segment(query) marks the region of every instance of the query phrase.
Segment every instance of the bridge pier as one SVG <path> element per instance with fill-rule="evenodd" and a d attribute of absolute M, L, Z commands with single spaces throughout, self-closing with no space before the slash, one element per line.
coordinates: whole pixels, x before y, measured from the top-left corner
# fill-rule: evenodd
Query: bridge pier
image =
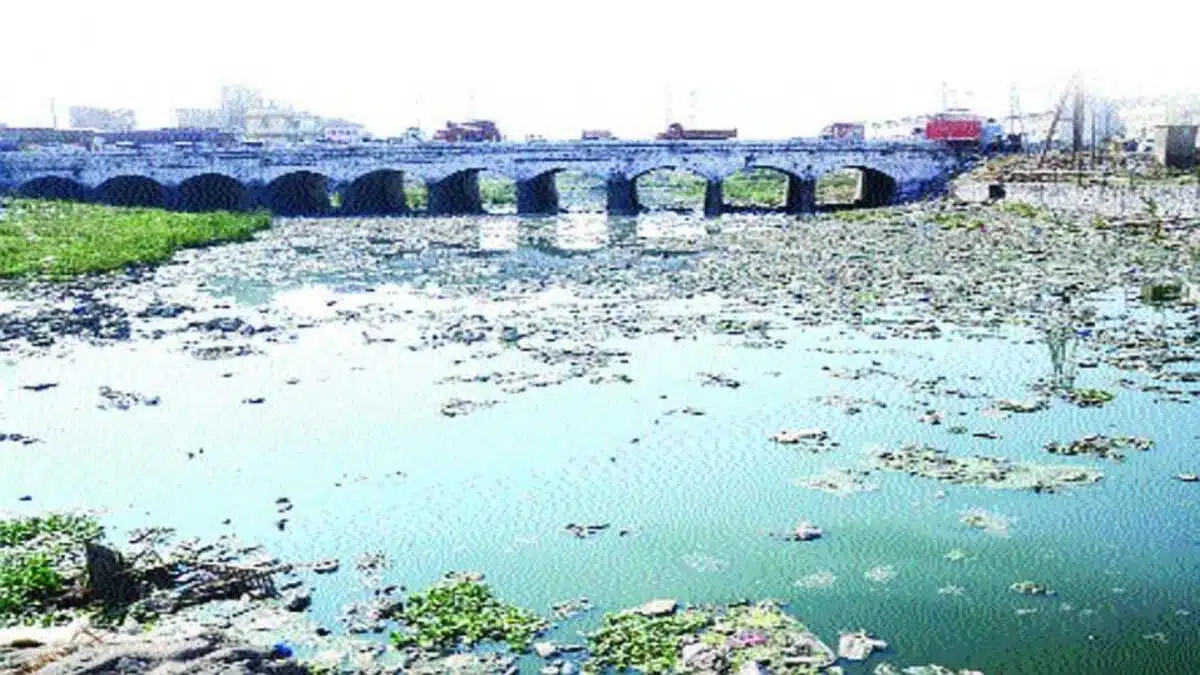
<path fill-rule="evenodd" d="M 485 213 L 478 181 L 478 172 L 473 170 L 465 170 L 446 177 L 439 181 L 427 181 L 428 197 L 428 215 L 476 215 Z"/>
<path fill-rule="evenodd" d="M 517 212 L 521 215 L 551 215 L 559 213 L 559 199 L 554 172 L 548 172 L 530 179 L 518 181 L 516 185 L 517 195 Z"/>
<path fill-rule="evenodd" d="M 704 213 L 705 217 L 717 217 L 721 215 L 723 210 L 723 184 L 721 180 L 707 180 L 705 192 Z"/>
<path fill-rule="evenodd" d="M 816 209 L 816 180 L 804 179 L 789 175 L 788 179 L 785 209 L 786 213 L 798 215 L 814 213 Z"/>
<path fill-rule="evenodd" d="M 628 177 L 621 175 L 614 175 L 607 180 L 607 210 L 611 215 L 627 216 L 636 215 L 640 210 L 635 181 Z"/>

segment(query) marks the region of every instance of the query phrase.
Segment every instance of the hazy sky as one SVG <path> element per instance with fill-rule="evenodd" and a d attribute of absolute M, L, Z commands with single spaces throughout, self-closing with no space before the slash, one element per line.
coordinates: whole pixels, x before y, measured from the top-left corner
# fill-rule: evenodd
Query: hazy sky
<path fill-rule="evenodd" d="M 265 95 L 319 114 L 357 119 L 379 134 L 393 134 L 418 121 L 427 129 L 470 115 L 494 119 L 509 136 L 577 137 L 580 128 L 608 128 L 625 137 L 647 136 L 665 125 L 670 97 L 676 119 L 688 122 L 690 91 L 696 90 L 696 126 L 736 126 L 744 138 L 812 135 L 828 121 L 885 119 L 931 111 L 941 105 L 941 82 L 975 97 L 960 101 L 993 116 L 1008 115 L 1010 84 L 1018 84 L 1023 111 L 1048 109 L 1072 71 L 1083 68 L 1096 91 L 1133 95 L 1200 90 L 1200 56 L 1193 37 L 1200 33 L 1200 4 L 1182 0 L 1150 0 L 1117 4 L 1041 1 L 901 3 L 893 0 L 808 1 L 526 0 L 338 0 L 334 2 L 255 0 L 204 0 L 183 3 L 154 0 L 3 0 L 0 23 L 0 121 L 15 125 L 50 125 L 50 98 L 56 98 L 61 127 L 69 104 L 135 108 L 140 126 L 172 126 L 174 107 L 216 107 L 220 84 L 238 82 L 259 88 Z"/>

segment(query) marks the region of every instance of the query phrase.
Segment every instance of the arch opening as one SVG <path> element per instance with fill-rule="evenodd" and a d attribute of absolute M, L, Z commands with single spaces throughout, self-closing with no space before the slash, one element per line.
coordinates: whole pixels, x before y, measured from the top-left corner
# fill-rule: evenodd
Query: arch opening
<path fill-rule="evenodd" d="M 560 210 L 573 213 L 604 213 L 607 203 L 607 182 L 604 176 L 577 170 L 561 170 L 554 173 L 555 186 L 559 199 Z"/>
<path fill-rule="evenodd" d="M 34 199 L 76 201 L 86 201 L 89 196 L 89 191 L 85 186 L 73 180 L 54 176 L 47 176 L 31 180 L 18 187 L 16 192 L 19 196 Z"/>
<path fill-rule="evenodd" d="M 479 170 L 476 174 L 481 199 L 482 211 L 491 214 L 516 214 L 518 210 L 518 190 L 516 181 L 502 174 L 488 170 Z M 553 180 L 552 174 L 549 180 Z"/>
<path fill-rule="evenodd" d="M 427 213 L 431 215 L 458 215 L 517 214 L 517 183 L 510 178 L 494 171 L 481 168 L 461 170 L 439 180 L 427 182 Z"/>
<path fill-rule="evenodd" d="M 825 210 L 842 210 L 852 208 L 877 208 L 891 204 L 896 192 L 896 182 L 890 175 L 869 167 L 853 166 L 829 172 L 820 177 L 817 182 L 816 197 L 818 208 Z"/>
<path fill-rule="evenodd" d="M 799 179 L 789 172 L 772 167 L 756 166 L 739 172 L 728 177 L 724 182 L 723 189 L 725 202 L 724 206 L 725 210 L 735 212 L 753 212 L 782 210 L 788 207 L 790 183 Z"/>
<path fill-rule="evenodd" d="M 119 176 L 108 180 L 97 187 L 94 194 L 96 201 L 114 206 L 131 207 L 164 208 L 168 205 L 168 191 L 166 187 L 154 180 L 143 176 Z"/>
<path fill-rule="evenodd" d="M 249 190 L 237 180 L 222 174 L 204 174 L 185 179 L 179 186 L 180 210 L 192 212 L 221 211 L 237 212 L 250 210 Z"/>
<path fill-rule="evenodd" d="M 408 212 L 408 201 L 405 186 L 404 174 L 400 171 L 392 170 L 379 170 L 362 175 L 344 187 L 341 193 L 341 209 L 344 213 L 353 215 L 376 216 L 403 215 Z"/>
<path fill-rule="evenodd" d="M 706 190 L 709 183 L 706 178 L 692 170 L 673 167 L 660 167 L 643 172 L 632 179 L 635 204 L 638 210 L 661 211 L 669 211 L 681 213 L 690 213 L 704 210 L 706 203 Z"/>
<path fill-rule="evenodd" d="M 286 216 L 316 216 L 329 214 L 332 210 L 332 204 L 329 193 L 329 180 L 323 175 L 306 171 L 299 171 L 280 176 L 266 186 L 266 204 L 273 213 Z"/>

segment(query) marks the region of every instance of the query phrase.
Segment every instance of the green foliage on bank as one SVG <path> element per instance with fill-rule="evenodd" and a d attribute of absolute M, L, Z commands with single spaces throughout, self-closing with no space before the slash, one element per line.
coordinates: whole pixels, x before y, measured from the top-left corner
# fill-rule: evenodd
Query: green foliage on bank
<path fill-rule="evenodd" d="M 104 534 L 96 519 L 86 516 L 66 514 L 52 514 L 48 516 L 0 520 L 0 625 L 30 621 L 44 614 L 65 591 L 70 580 L 81 572 L 82 551 L 84 543 L 97 540 Z"/>
<path fill-rule="evenodd" d="M 424 650 L 449 653 L 460 647 L 472 647 L 484 641 L 506 642 L 514 651 L 527 651 L 534 637 L 548 627 L 547 622 L 531 612 L 502 602 L 494 596 L 490 588 L 481 582 L 465 578 L 448 578 L 424 591 L 410 595 L 396 617 L 403 627 L 391 635 L 391 641 L 397 648 L 418 647 Z"/>
<path fill-rule="evenodd" d="M 246 213 L 180 213 L 150 208 L 130 208 L 47 200 L 14 199 L 5 202 L 0 221 L 0 277 L 45 276 L 54 279 L 65 279 L 84 274 L 112 271 L 137 263 L 157 263 L 167 260 L 179 249 L 224 242 L 248 240 L 256 231 L 270 227 L 270 215 L 264 212 Z"/>

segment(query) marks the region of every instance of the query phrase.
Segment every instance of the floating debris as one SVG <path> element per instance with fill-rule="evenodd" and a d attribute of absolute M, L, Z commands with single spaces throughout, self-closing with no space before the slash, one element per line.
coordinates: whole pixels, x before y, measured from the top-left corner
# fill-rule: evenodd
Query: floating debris
<path fill-rule="evenodd" d="M 107 386 L 101 386 L 98 391 L 102 400 L 97 406 L 101 410 L 127 410 L 136 405 L 157 406 L 161 401 L 160 396 L 150 396 L 132 392 L 122 392 Z"/>
<path fill-rule="evenodd" d="M 907 472 L 911 475 L 957 484 L 975 485 L 995 489 L 1028 489 L 1037 492 L 1055 492 L 1063 485 L 1096 483 L 1104 475 L 1092 469 L 1069 466 L 1051 466 L 1032 463 L 1014 463 L 999 457 L 976 456 L 967 458 L 955 458 L 943 451 L 922 445 L 906 445 L 897 450 L 879 449 L 872 452 L 871 457 L 877 466 L 887 470 Z"/>
<path fill-rule="evenodd" d="M 1065 444 L 1054 442 L 1047 443 L 1044 447 L 1046 451 L 1055 454 L 1070 456 L 1085 454 L 1092 454 L 1105 459 L 1111 459 L 1119 462 L 1124 461 L 1125 455 L 1118 450 L 1122 448 L 1132 448 L 1139 451 L 1146 451 L 1154 447 L 1154 442 L 1148 438 L 1133 436 L 1115 436 L 1111 437 L 1098 434 L 1093 434 Z"/>

